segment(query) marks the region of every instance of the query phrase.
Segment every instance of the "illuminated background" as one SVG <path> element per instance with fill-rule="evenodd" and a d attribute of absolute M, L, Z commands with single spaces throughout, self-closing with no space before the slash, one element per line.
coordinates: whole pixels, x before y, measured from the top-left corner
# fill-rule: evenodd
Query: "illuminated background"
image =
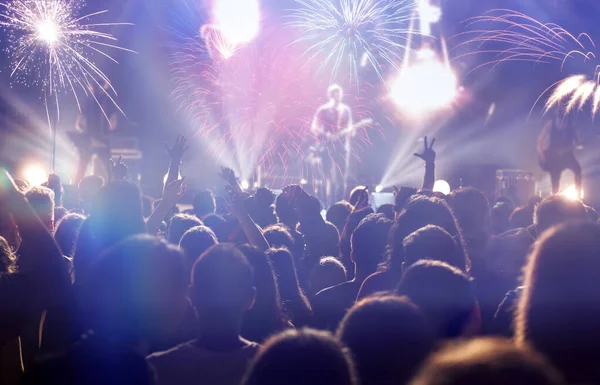
<path fill-rule="evenodd" d="M 438 177 L 457 187 L 462 179 L 465 184 L 493 190 L 495 168 L 516 168 L 534 171 L 540 179 L 540 186 L 549 189 L 549 182 L 538 168 L 535 145 L 540 126 L 540 109 L 529 115 L 533 102 L 547 86 L 562 77 L 554 67 L 524 63 L 507 63 L 491 71 L 486 68 L 468 74 L 485 59 L 472 55 L 451 62 L 464 91 L 457 100 L 452 112 L 430 124 L 415 123 L 400 117 L 396 106 L 388 100 L 374 71 L 362 70 L 360 88 L 345 87 L 350 96 L 346 100 L 358 116 L 371 116 L 377 124 L 369 135 L 369 143 L 358 143 L 356 151 L 361 160 L 359 181 L 375 185 L 419 185 L 424 166 L 411 155 L 422 147 L 419 138 L 426 134 L 437 136 Z M 179 0 L 95 0 L 89 2 L 88 9 L 110 9 L 111 20 L 132 22 L 136 27 L 114 29 L 122 45 L 138 51 L 137 55 L 117 53 L 120 65 L 109 65 L 105 68 L 120 95 L 120 103 L 130 121 L 122 129 L 140 137 L 145 158 L 142 164 L 142 185 L 149 193 L 157 194 L 168 163 L 163 145 L 182 133 L 192 137 L 192 149 L 185 160 L 183 172 L 194 188 L 209 188 L 218 183 L 216 172 L 219 163 L 215 155 L 232 151 L 232 144 L 219 148 L 207 148 L 220 142 L 209 137 L 193 137 L 196 128 L 171 100 L 172 81 L 169 64 L 172 34 L 167 27 L 173 25 L 171 9 L 176 8 Z M 17 172 L 23 164 L 36 162 L 48 168 L 51 140 L 38 90 L 17 85 L 11 87 L 6 69 L 0 75 L 0 112 L 3 124 L 0 130 L 0 162 Z M 465 20 L 494 8 L 509 8 L 526 13 L 544 22 L 553 21 L 576 33 L 585 32 L 600 38 L 600 28 L 597 23 L 600 7 L 595 0 L 447 0 L 441 2 L 443 17 L 435 32 L 446 36 L 450 59 L 460 56 L 462 50 L 454 48 L 462 41 L 459 35 L 465 28 Z M 588 197 L 597 197 L 595 190 L 600 164 L 597 153 L 599 127 L 585 114 L 578 117 L 586 148 L 577 154 L 583 166 L 585 190 Z M 296 79 L 306 87 L 298 91 L 309 103 L 283 109 L 291 118 L 310 120 L 315 107 L 325 102 L 325 91 L 329 83 L 328 76 L 314 74 L 309 78 Z M 59 175 L 74 175 L 77 155 L 62 132 L 73 128 L 76 113 L 74 103 L 63 105 L 59 134 L 57 171 Z M 284 17 L 297 4 L 290 0 L 262 0 L 261 7 L 263 16 L 273 20 Z M 257 160 L 243 158 L 231 165 L 242 173 L 250 175 Z M 275 41 L 287 37 L 265 28 L 256 39 Z M 255 56 L 248 61 L 248 72 L 256 68 Z M 293 161 L 286 160 L 289 174 L 295 173 Z M 177 28 L 185 30 L 187 21 L 180 19 Z M 0 63 L 0 68 L 8 68 L 6 63 Z M 570 184 L 568 175 L 563 185 Z"/>

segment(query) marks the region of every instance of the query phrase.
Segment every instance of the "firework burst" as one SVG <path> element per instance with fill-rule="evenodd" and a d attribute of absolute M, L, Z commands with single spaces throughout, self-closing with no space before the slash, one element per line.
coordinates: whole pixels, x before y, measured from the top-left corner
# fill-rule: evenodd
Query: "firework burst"
<path fill-rule="evenodd" d="M 525 14 L 511 10 L 499 9 L 471 19 L 469 23 L 471 27 L 483 25 L 487 28 L 477 28 L 466 32 L 470 37 L 464 44 L 478 44 L 479 48 L 485 45 L 494 47 L 477 50 L 468 54 L 490 54 L 494 57 L 477 68 L 490 65 L 494 67 L 509 61 L 522 61 L 547 64 L 554 63 L 560 64 L 560 72 L 565 71 L 567 63 L 570 59 L 580 58 L 585 65 L 590 67 L 590 74 L 570 74 L 552 85 L 541 94 L 535 105 L 546 95 L 550 94 L 544 106 L 544 113 L 553 108 L 563 108 L 566 114 L 576 109 L 581 110 L 587 105 L 591 105 L 592 116 L 596 115 L 600 109 L 600 73 L 595 51 L 595 43 L 587 33 L 575 35 L 555 23 L 543 23 Z"/>
<path fill-rule="evenodd" d="M 101 11 L 79 16 L 83 3 L 77 0 L 14 0 L 0 4 L 0 25 L 7 31 L 9 45 L 6 52 L 12 61 L 11 79 L 21 83 L 42 87 L 46 108 L 48 108 L 48 98 L 53 98 L 59 111 L 59 91 L 64 90 L 73 95 L 81 110 L 80 95 L 92 95 L 107 118 L 106 113 L 94 95 L 89 89 L 93 87 L 103 91 L 119 111 L 123 114 L 114 97 L 116 93 L 108 77 L 95 62 L 94 55 L 117 63 L 116 59 L 109 54 L 109 50 L 131 51 L 118 45 L 117 40 L 111 33 L 101 31 L 103 28 L 120 25 L 130 25 L 125 23 L 94 22 L 91 20 L 108 11 Z"/>
<path fill-rule="evenodd" d="M 331 76 L 334 80 L 342 67 L 347 65 L 350 73 L 357 79 L 358 69 L 361 64 L 370 64 L 382 80 L 384 62 L 396 68 L 401 61 L 409 43 L 412 31 L 411 22 L 415 17 L 415 1 L 408 0 L 295 0 L 299 7 L 291 17 L 290 25 L 300 30 L 302 35 L 294 43 L 305 42 L 309 44 L 303 55 L 309 62 L 316 58 L 320 59 L 319 72 L 331 67 Z"/>

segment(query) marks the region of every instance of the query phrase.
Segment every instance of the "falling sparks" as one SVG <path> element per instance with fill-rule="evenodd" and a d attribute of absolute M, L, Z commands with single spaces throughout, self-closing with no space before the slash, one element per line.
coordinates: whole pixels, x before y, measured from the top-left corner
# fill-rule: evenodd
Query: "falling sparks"
<path fill-rule="evenodd" d="M 107 50 L 117 50 L 133 52 L 118 45 L 116 37 L 100 29 L 112 26 L 129 25 L 125 23 L 93 22 L 91 20 L 107 12 L 101 11 L 78 16 L 83 5 L 81 1 L 73 0 L 14 0 L 0 4 L 0 26 L 7 31 L 9 45 L 6 52 L 12 61 L 11 78 L 19 82 L 41 87 L 47 105 L 49 96 L 54 99 L 59 112 L 59 90 L 65 90 L 72 94 L 81 110 L 80 94 L 93 96 L 107 119 L 109 120 L 103 108 L 90 90 L 92 87 L 102 90 L 118 110 L 122 112 L 114 97 L 116 93 L 108 77 L 95 62 L 95 55 L 117 63 L 116 59 L 109 54 Z"/>
<path fill-rule="evenodd" d="M 336 78 L 342 66 L 346 66 L 353 77 L 358 78 L 358 70 L 362 63 L 368 63 L 373 67 L 379 78 L 383 81 L 383 69 L 384 63 L 396 68 L 401 61 L 409 43 L 416 6 L 413 0 L 295 0 L 300 7 L 294 11 L 290 25 L 300 30 L 302 35 L 294 43 L 305 42 L 309 44 L 303 55 L 309 62 L 315 59 L 320 60 L 319 71 L 330 69 L 332 80 Z"/>

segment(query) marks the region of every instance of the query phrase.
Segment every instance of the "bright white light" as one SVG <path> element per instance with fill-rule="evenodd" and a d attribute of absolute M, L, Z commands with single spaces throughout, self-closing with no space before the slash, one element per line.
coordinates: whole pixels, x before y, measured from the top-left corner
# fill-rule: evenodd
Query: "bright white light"
<path fill-rule="evenodd" d="M 304 178 L 303 177 L 300 181 L 300 185 L 304 185 L 308 184 L 308 181 Z"/>
<path fill-rule="evenodd" d="M 241 184 L 241 188 L 244 190 L 250 189 L 249 188 L 250 184 L 249 184 L 248 180 L 242 180 L 240 184 Z"/>
<path fill-rule="evenodd" d="M 216 0 L 214 11 L 214 15 L 216 23 L 223 37 L 231 44 L 240 44 L 250 42 L 258 35 L 260 27 L 260 12 L 258 0 Z"/>
<path fill-rule="evenodd" d="M 431 25 L 440 21 L 442 16 L 441 8 L 430 4 L 430 0 L 419 0 L 419 16 L 421 27 L 421 34 L 426 35 L 431 35 Z"/>
<path fill-rule="evenodd" d="M 260 187 L 259 183 L 258 182 L 254 182 L 253 184 L 253 188 L 254 188 L 256 189 Z"/>
<path fill-rule="evenodd" d="M 33 164 L 26 167 L 23 174 L 26 181 L 32 186 L 38 186 L 48 181 L 48 175 L 44 168 L 35 164 Z"/>
<path fill-rule="evenodd" d="M 406 115 L 414 117 L 420 117 L 447 107 L 451 105 L 458 93 L 458 80 L 451 68 L 436 57 L 429 57 L 427 49 L 424 53 L 419 52 L 420 60 L 407 68 L 402 69 L 392 86 L 390 95 L 392 99 Z"/>
<path fill-rule="evenodd" d="M 437 180 L 434 185 L 433 191 L 436 192 L 442 193 L 442 194 L 446 195 L 450 194 L 451 190 L 450 184 L 447 181 L 443 180 Z"/>
<path fill-rule="evenodd" d="M 51 45 L 57 42 L 59 38 L 59 27 L 54 21 L 50 20 L 46 20 L 41 22 L 36 26 L 37 32 L 37 38 L 42 41 L 49 45 Z"/>
<path fill-rule="evenodd" d="M 380 185 L 377 185 L 375 188 L 375 192 L 377 193 L 381 193 L 384 189 L 384 186 Z"/>
<path fill-rule="evenodd" d="M 584 199 L 584 193 L 583 189 L 581 190 L 580 197 L 577 196 L 577 189 L 575 185 L 572 185 L 562 192 L 562 195 L 566 197 L 567 199 L 575 201 L 575 200 Z"/>

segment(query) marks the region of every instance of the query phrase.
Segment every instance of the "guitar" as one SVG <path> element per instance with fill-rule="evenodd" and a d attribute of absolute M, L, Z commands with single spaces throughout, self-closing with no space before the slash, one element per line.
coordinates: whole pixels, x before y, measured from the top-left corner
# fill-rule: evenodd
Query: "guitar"
<path fill-rule="evenodd" d="M 323 148 L 329 143 L 331 143 L 347 137 L 352 136 L 356 133 L 356 131 L 362 128 L 370 126 L 373 124 L 373 120 L 369 118 L 360 121 L 341 131 L 334 133 L 327 133 L 321 134 L 316 137 L 316 142 L 315 147 L 319 148 Z"/>

